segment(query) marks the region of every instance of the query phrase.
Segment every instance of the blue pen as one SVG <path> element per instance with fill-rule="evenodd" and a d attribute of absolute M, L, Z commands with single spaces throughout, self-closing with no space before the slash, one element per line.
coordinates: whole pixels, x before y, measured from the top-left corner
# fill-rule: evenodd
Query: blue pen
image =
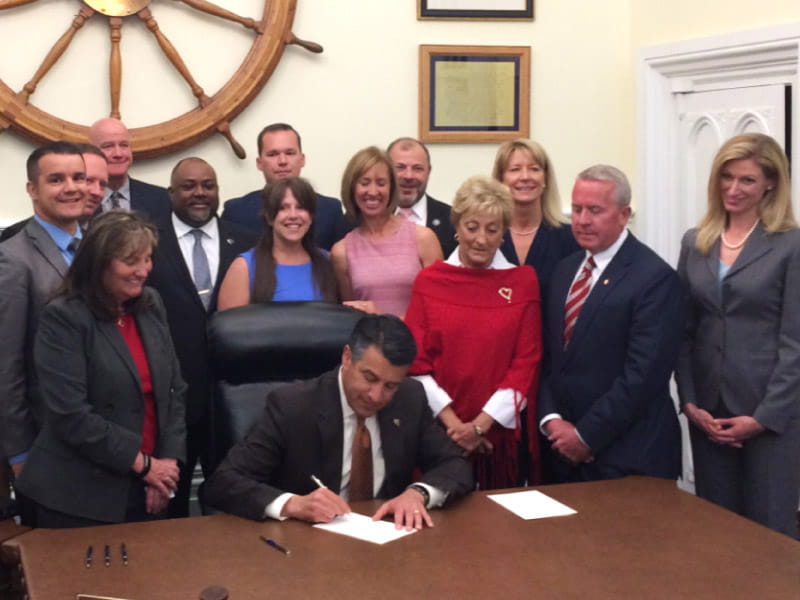
<path fill-rule="evenodd" d="M 285 554 L 286 555 L 290 554 L 290 550 L 277 543 L 276 541 L 267 538 L 263 536 L 259 536 L 261 540 L 265 542 L 268 545 Z"/>

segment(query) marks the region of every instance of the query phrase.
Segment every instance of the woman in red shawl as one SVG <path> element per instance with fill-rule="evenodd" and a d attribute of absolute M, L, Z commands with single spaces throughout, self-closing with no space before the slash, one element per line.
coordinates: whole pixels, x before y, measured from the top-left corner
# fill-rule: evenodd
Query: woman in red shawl
<path fill-rule="evenodd" d="M 451 218 L 456 229 L 459 246 L 446 262 L 439 261 L 421 271 L 415 281 L 406 320 L 418 343 L 418 354 L 409 372 L 424 384 L 431 409 L 447 430 L 449 436 L 472 457 L 479 489 L 492 489 L 516 486 L 518 471 L 518 443 L 523 425 L 520 419 L 522 408 L 528 407 L 530 438 L 535 442 L 535 431 L 532 427 L 541 356 L 541 328 L 539 288 L 535 271 L 529 266 L 517 267 L 507 261 L 498 250 L 508 227 L 513 206 L 508 190 L 503 184 L 486 177 L 471 177 L 459 189 L 454 200 Z M 538 465 L 538 457 L 532 456 L 534 468 Z"/>

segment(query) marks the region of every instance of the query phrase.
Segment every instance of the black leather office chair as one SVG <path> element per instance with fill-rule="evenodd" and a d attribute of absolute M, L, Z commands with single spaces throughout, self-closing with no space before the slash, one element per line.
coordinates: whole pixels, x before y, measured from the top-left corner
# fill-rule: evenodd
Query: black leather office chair
<path fill-rule="evenodd" d="M 315 377 L 333 368 L 340 363 L 342 350 L 349 338 L 355 324 L 365 313 L 344 306 L 318 302 L 277 302 L 251 305 L 215 313 L 209 323 L 209 354 L 215 382 L 214 396 L 211 464 L 215 468 L 233 445 L 244 436 L 263 409 L 268 393 L 276 387 L 293 381 Z"/>

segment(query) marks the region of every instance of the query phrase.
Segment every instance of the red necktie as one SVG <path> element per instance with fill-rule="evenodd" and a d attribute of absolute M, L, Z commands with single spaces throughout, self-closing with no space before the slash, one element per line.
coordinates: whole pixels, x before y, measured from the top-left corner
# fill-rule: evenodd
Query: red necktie
<path fill-rule="evenodd" d="M 353 439 L 349 491 L 350 502 L 373 499 L 373 472 L 371 442 L 371 438 L 363 417 L 357 417 L 357 423 Z"/>
<path fill-rule="evenodd" d="M 585 262 L 579 275 L 571 287 L 568 294 L 565 306 L 564 335 L 564 346 L 566 347 L 576 323 L 581 309 L 590 290 L 591 274 L 596 265 L 591 255 Z"/>

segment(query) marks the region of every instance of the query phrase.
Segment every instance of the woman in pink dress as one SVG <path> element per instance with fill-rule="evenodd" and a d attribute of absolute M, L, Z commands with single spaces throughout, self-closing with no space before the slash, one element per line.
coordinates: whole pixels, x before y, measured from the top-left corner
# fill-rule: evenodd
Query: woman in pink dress
<path fill-rule="evenodd" d="M 396 179 L 390 160 L 384 152 L 376 147 L 368 147 L 355 154 L 348 163 L 343 176 L 341 194 L 347 217 L 358 226 L 332 247 L 331 256 L 343 301 L 357 301 L 351 305 L 358 307 L 358 302 L 371 301 L 380 313 L 389 313 L 402 317 L 406 312 L 414 279 L 419 271 L 442 258 L 442 251 L 435 234 L 429 228 L 414 224 L 395 214 Z"/>

